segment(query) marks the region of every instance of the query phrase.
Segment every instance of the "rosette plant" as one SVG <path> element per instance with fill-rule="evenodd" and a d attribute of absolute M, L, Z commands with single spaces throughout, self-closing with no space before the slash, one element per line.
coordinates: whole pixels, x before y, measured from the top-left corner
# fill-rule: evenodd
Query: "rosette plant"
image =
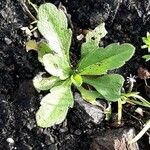
<path fill-rule="evenodd" d="M 121 89 L 124 83 L 124 79 L 121 75 L 117 74 L 106 74 L 110 70 L 116 69 L 124 65 L 126 61 L 130 59 L 134 53 L 135 48 L 130 44 L 126 43 L 122 44 L 114 43 L 109 45 L 104 48 L 99 46 L 100 39 L 105 36 L 107 32 L 105 28 L 105 24 L 103 23 L 98 26 L 93 30 L 88 32 L 85 38 L 85 42 L 81 45 L 81 57 L 76 67 L 74 69 L 71 64 L 69 52 L 71 44 L 72 38 L 72 30 L 68 26 L 68 21 L 65 13 L 54 5 L 50 3 L 46 3 L 41 5 L 38 9 L 38 19 L 37 26 L 39 31 L 44 38 L 45 42 L 43 41 L 38 44 L 38 58 L 39 60 L 45 68 L 46 71 L 49 75 L 49 77 L 45 77 L 41 74 L 39 74 L 33 79 L 33 83 L 35 87 L 39 92 L 45 90 L 49 90 L 48 94 L 42 98 L 39 109 L 36 114 L 36 118 L 38 126 L 43 127 L 49 127 L 62 122 L 65 118 L 67 114 L 69 108 L 73 108 L 74 102 L 72 90 L 72 86 L 76 88 L 80 92 L 83 99 L 93 104 L 96 104 L 96 98 L 104 99 L 108 101 L 114 102 L 121 98 Z M 86 88 L 85 84 L 89 86 L 93 88 Z"/>

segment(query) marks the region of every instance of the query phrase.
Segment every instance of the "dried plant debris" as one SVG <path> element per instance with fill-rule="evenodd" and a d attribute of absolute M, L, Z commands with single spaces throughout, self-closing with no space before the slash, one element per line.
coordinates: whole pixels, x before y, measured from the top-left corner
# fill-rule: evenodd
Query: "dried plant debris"
<path fill-rule="evenodd" d="M 139 67 L 137 73 L 138 71 L 138 76 L 140 79 L 144 79 L 145 80 L 150 78 L 150 72 L 148 71 L 149 70 L 142 67 Z"/>

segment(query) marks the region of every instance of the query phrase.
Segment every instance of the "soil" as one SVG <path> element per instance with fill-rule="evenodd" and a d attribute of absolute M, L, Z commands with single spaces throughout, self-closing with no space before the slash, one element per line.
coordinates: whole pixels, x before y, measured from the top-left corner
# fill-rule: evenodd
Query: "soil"
<path fill-rule="evenodd" d="M 88 150 L 90 146 L 92 136 L 100 133 L 112 127 L 108 123 L 102 122 L 101 124 L 97 125 L 85 123 L 81 119 L 84 114 L 76 113 L 79 108 L 75 104 L 74 108 L 69 111 L 67 118 L 62 124 L 49 128 L 44 129 L 36 126 L 35 118 L 35 114 L 39 106 L 41 98 L 45 93 L 40 94 L 36 92 L 32 84 L 32 80 L 36 74 L 45 70 L 38 61 L 36 52 L 32 51 L 26 52 L 25 47 L 25 43 L 28 37 L 22 32 L 21 27 L 27 27 L 34 20 L 27 14 L 22 4 L 24 0 L 1 0 L 0 3 L 0 135 L 0 150 L 14 150 L 12 149 L 24 150 Z M 136 52 L 133 58 L 122 68 L 115 71 L 120 73 L 126 77 L 130 75 L 137 75 L 137 69 L 142 66 L 150 70 L 150 62 L 145 62 L 142 58 L 143 54 L 147 54 L 147 50 L 142 50 L 141 48 L 142 42 L 141 37 L 145 36 L 147 31 L 150 31 L 150 1 L 146 0 L 142 1 L 138 0 L 66 0 L 61 2 L 66 8 L 71 17 L 74 33 L 73 43 L 71 48 L 73 59 L 76 59 L 80 57 L 80 51 L 79 50 L 81 42 L 77 41 L 76 37 L 80 30 L 91 28 L 92 29 L 102 22 L 105 22 L 108 33 L 101 44 L 105 46 L 111 43 L 116 42 L 124 43 L 127 42 L 132 43 L 136 48 Z M 134 106 L 126 105 L 124 109 L 124 126 L 136 128 L 137 132 L 140 130 L 141 125 L 139 124 L 139 120 L 145 121 L 149 116 L 140 117 L 133 111 L 137 108 Z M 145 136 L 139 141 L 140 149 L 149 150 L 148 140 L 148 136 Z M 148 98 L 144 89 L 144 81 L 138 79 L 139 90 L 145 98 Z M 33 2 L 39 5 L 45 2 L 43 0 L 35 0 Z M 52 0 L 51 2 L 58 6 L 61 0 Z M 131 114 L 137 116 L 137 119 L 132 118 Z M 14 141 L 9 142 L 8 138 L 12 138 Z M 31 13 L 33 9 L 29 7 Z"/>

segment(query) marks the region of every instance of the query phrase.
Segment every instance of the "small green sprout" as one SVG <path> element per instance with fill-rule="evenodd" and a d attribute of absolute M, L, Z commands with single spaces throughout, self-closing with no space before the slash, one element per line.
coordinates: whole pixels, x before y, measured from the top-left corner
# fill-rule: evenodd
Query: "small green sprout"
<path fill-rule="evenodd" d="M 133 92 L 134 83 L 136 82 L 135 76 L 136 75 L 132 76 L 131 73 L 129 77 L 127 77 L 127 82 L 129 86 L 129 88 L 127 92 L 125 92 L 125 91 L 121 93 L 121 97 L 118 101 L 118 124 L 121 124 L 122 116 L 122 109 L 123 109 L 122 105 L 126 103 L 130 103 L 131 104 L 136 105 L 136 104 L 141 106 L 148 107 L 150 108 L 150 102 L 146 100 L 138 94 L 141 94 L 138 92 Z"/>
<path fill-rule="evenodd" d="M 143 37 L 142 39 L 145 44 L 145 45 L 142 46 L 143 49 L 148 48 L 148 52 L 150 52 L 150 33 L 148 31 L 147 33 L 147 37 Z"/>
<path fill-rule="evenodd" d="M 146 49 L 144 48 L 148 48 L 148 52 L 150 52 L 150 33 L 148 31 L 147 33 L 147 37 L 143 37 L 142 39 L 145 44 L 146 45 L 144 45 L 140 48 Z M 150 59 L 150 54 L 146 55 L 144 55 L 143 58 L 147 60 L 145 61 L 149 61 Z"/>
<path fill-rule="evenodd" d="M 50 3 L 42 4 L 38 9 L 38 19 L 37 26 L 40 33 L 42 34 L 46 41 L 41 41 L 38 45 L 37 49 L 38 55 L 39 60 L 45 68 L 45 69 L 50 75 L 49 77 L 45 77 L 41 74 L 36 76 L 33 80 L 33 83 L 37 91 L 51 90 L 48 94 L 42 98 L 40 107 L 36 114 L 36 119 L 38 126 L 43 127 L 49 127 L 59 123 L 63 122 L 67 114 L 69 108 L 72 108 L 74 104 L 72 91 L 71 88 L 73 86 L 80 92 L 82 97 L 87 101 L 93 104 L 96 104 L 96 98 L 105 99 L 110 102 L 114 102 L 118 101 L 121 97 L 121 89 L 124 83 L 124 79 L 121 75 L 117 74 L 106 74 L 110 70 L 116 69 L 122 66 L 133 56 L 135 49 L 132 45 L 127 43 L 121 44 L 115 43 L 111 44 L 104 48 L 99 46 L 100 40 L 105 36 L 107 32 L 105 28 L 105 24 L 103 23 L 98 26 L 93 30 L 88 32 L 85 38 L 85 42 L 81 45 L 81 57 L 76 67 L 74 69 L 71 64 L 69 52 L 72 38 L 72 30 L 68 26 L 68 22 L 67 18 L 65 14 L 61 9 L 57 9 L 56 6 Z M 89 90 L 85 85 L 92 87 Z"/>
<path fill-rule="evenodd" d="M 133 86 L 134 86 L 134 82 L 136 82 L 135 77 L 134 75 L 133 78 L 130 74 L 130 77 L 126 78 L 128 79 L 129 89 L 127 93 L 125 93 L 125 92 L 120 95 L 122 95 L 120 99 L 118 101 L 118 124 L 121 124 L 122 116 L 122 109 L 123 104 L 128 103 L 135 105 L 137 104 L 138 105 L 150 108 L 150 102 L 145 99 L 139 95 L 139 92 L 132 92 Z M 135 142 L 139 140 L 145 133 L 150 127 L 150 121 L 149 119 L 144 127 L 137 136 L 130 141 L 129 142 L 130 144 Z"/>
<path fill-rule="evenodd" d="M 122 92 L 121 97 L 118 101 L 118 124 L 121 124 L 122 116 L 122 107 L 123 109 L 122 105 L 126 104 L 124 103 L 129 103 L 133 105 L 138 105 L 150 108 L 150 102 L 149 102 L 145 99 L 139 95 L 139 92 L 126 92 L 128 93 L 123 93 Z"/>

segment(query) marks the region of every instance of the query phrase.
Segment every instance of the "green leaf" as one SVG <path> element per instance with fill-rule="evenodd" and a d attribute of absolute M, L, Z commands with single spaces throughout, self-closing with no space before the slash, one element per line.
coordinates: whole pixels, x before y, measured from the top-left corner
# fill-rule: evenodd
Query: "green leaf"
<path fill-rule="evenodd" d="M 111 44 L 105 48 L 103 48 L 95 49 L 88 54 L 83 58 L 80 61 L 78 65 L 78 70 L 77 68 L 78 74 L 83 75 L 99 75 L 107 73 L 108 70 L 112 70 L 120 67 L 124 65 L 126 61 L 127 61 L 133 56 L 135 49 L 131 44 L 127 44 L 127 43 L 120 45 L 116 43 L 112 44 Z"/>
<path fill-rule="evenodd" d="M 131 103 L 136 104 L 147 107 L 150 107 L 150 102 L 145 99 L 141 96 L 140 97 L 139 92 L 132 92 L 130 93 L 122 93 L 122 96 L 126 97 L 127 101 L 127 102 Z"/>
<path fill-rule="evenodd" d="M 118 100 L 121 96 L 121 89 L 123 85 L 124 81 L 124 79 L 121 75 L 115 74 L 111 74 L 113 75 L 105 75 L 101 77 L 95 78 L 82 77 L 84 82 L 91 85 L 92 86 L 107 100 L 110 101 L 118 101 Z"/>
<path fill-rule="evenodd" d="M 68 63 L 65 59 L 63 59 L 56 54 L 52 55 L 54 54 L 45 54 L 43 57 L 43 63 L 45 67 L 45 70 L 52 75 L 58 77 L 62 80 L 63 80 L 69 77 L 70 75 L 70 67 Z"/>
<path fill-rule="evenodd" d="M 38 45 L 38 59 L 42 64 L 43 62 L 43 57 L 45 54 L 52 53 L 52 51 L 49 46 L 48 43 L 47 43 L 43 41 L 41 41 Z"/>
<path fill-rule="evenodd" d="M 81 76 L 77 74 L 76 75 L 72 75 L 71 78 L 72 83 L 76 86 L 79 87 L 82 85 L 83 81 Z"/>
<path fill-rule="evenodd" d="M 150 59 L 150 55 L 144 55 L 143 58 L 147 60 L 145 61 L 149 61 Z"/>
<path fill-rule="evenodd" d="M 56 77 L 52 76 L 47 78 L 46 77 L 42 77 L 42 74 L 38 74 L 33 80 L 33 84 L 36 89 L 38 92 L 51 89 L 60 79 Z"/>
<path fill-rule="evenodd" d="M 48 42 L 49 45 L 51 50 L 59 55 L 59 56 L 64 58 L 65 57 L 69 60 L 69 52 L 71 41 L 72 36 L 72 32 L 69 28 L 68 30 L 68 25 L 67 18 L 63 11 L 61 9 L 57 9 L 56 6 L 50 3 L 47 3 L 40 6 L 38 12 L 38 21 L 37 26 L 40 32 Z"/>
<path fill-rule="evenodd" d="M 142 48 L 148 48 L 148 52 L 150 52 L 150 33 L 148 31 L 147 33 L 147 37 L 143 37 L 142 39 L 145 44 L 145 45 L 142 46 Z"/>
<path fill-rule="evenodd" d="M 36 114 L 36 119 L 38 126 L 43 127 L 50 127 L 56 124 L 63 122 L 66 117 L 69 107 L 73 107 L 74 102 L 73 100 L 73 96 L 71 90 L 71 85 L 70 81 L 67 81 L 62 84 L 63 85 L 57 86 L 51 89 L 51 93 L 47 94 L 42 100 L 40 104 L 42 104 L 41 105 L 37 113 Z"/>
<path fill-rule="evenodd" d="M 79 90 L 83 99 L 92 104 L 96 104 L 96 100 L 97 98 L 104 99 L 104 98 L 101 94 L 96 91 L 90 90 L 86 90 L 86 89 L 82 87 L 78 87 L 77 89 Z"/>
<path fill-rule="evenodd" d="M 149 47 L 146 45 L 142 45 L 141 48 L 144 49 Z"/>
<path fill-rule="evenodd" d="M 93 30 L 88 32 L 86 36 L 86 42 L 82 44 L 81 51 L 81 55 L 82 59 L 86 54 L 88 54 L 96 48 L 96 50 L 99 46 L 99 43 L 102 38 L 107 34 L 107 32 L 105 28 L 105 23 L 102 23 Z"/>
<path fill-rule="evenodd" d="M 148 45 L 150 44 L 150 42 L 148 38 L 144 37 L 142 39 L 145 44 Z"/>
<path fill-rule="evenodd" d="M 81 59 L 84 59 L 86 56 L 87 55 L 96 51 L 96 50 L 100 51 L 101 49 L 100 50 L 99 46 L 95 46 L 92 41 L 91 42 L 85 43 L 84 42 L 81 46 Z"/>

